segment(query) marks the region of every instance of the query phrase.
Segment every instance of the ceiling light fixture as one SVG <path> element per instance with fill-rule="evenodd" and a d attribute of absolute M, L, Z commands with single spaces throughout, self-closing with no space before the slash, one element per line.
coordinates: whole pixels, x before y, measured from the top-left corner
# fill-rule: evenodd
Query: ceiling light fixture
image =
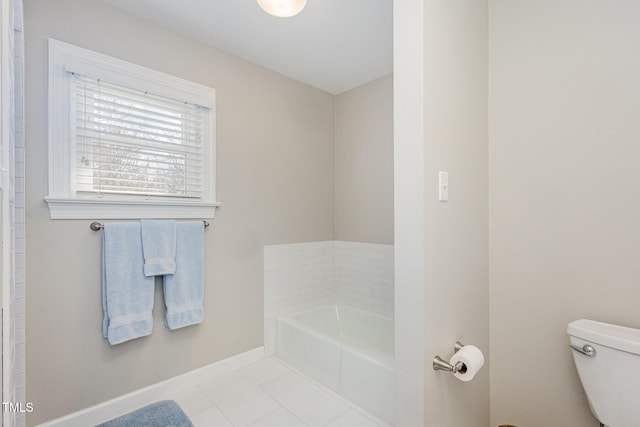
<path fill-rule="evenodd" d="M 277 17 L 291 17 L 296 15 L 302 11 L 306 4 L 306 0 L 257 0 L 258 4 L 268 13 Z"/>

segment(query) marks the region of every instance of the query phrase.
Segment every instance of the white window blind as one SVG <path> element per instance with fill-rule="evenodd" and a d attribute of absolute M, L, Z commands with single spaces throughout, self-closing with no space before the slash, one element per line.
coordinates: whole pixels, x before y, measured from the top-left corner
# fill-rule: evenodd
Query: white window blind
<path fill-rule="evenodd" d="M 212 218 L 220 203 L 216 201 L 215 89 L 198 83 L 49 38 L 48 149 L 49 193 L 45 198 L 52 219 Z"/>
<path fill-rule="evenodd" d="M 75 167 L 74 183 L 77 196 L 88 195 L 144 196 L 150 198 L 172 198 L 192 200 L 202 200 L 203 194 L 204 143 L 207 108 L 189 103 L 130 89 L 98 79 L 72 73 L 72 124 L 75 123 Z"/>

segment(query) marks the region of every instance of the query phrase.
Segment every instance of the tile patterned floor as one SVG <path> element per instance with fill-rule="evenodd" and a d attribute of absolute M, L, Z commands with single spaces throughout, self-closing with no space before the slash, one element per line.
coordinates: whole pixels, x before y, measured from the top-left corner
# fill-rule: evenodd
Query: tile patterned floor
<path fill-rule="evenodd" d="M 178 403 L 196 427 L 391 427 L 385 423 L 322 386 L 293 370 L 276 358 L 269 358 L 239 370 L 203 383 L 193 388 L 169 397 Z"/>

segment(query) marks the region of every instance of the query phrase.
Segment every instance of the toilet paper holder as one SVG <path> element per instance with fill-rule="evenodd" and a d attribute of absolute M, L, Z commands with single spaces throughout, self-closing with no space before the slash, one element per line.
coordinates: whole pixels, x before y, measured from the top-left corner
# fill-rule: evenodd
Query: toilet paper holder
<path fill-rule="evenodd" d="M 454 373 L 460 372 L 464 373 L 466 367 L 462 361 L 460 361 L 453 365 L 436 355 L 433 360 L 433 369 L 437 371 L 438 370 L 442 370 Z M 457 341 L 454 346 L 454 353 L 459 351 L 464 345 L 461 342 Z"/>

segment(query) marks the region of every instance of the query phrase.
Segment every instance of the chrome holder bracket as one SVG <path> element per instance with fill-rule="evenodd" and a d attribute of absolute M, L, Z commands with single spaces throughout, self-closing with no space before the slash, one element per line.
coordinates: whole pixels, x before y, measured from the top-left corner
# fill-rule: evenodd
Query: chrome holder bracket
<path fill-rule="evenodd" d="M 447 372 L 455 373 L 466 370 L 466 367 L 463 362 L 460 361 L 453 365 L 436 355 L 433 360 L 433 369 L 437 371 L 438 370 L 449 371 Z M 454 346 L 454 353 L 459 351 L 464 345 L 458 341 Z"/>

